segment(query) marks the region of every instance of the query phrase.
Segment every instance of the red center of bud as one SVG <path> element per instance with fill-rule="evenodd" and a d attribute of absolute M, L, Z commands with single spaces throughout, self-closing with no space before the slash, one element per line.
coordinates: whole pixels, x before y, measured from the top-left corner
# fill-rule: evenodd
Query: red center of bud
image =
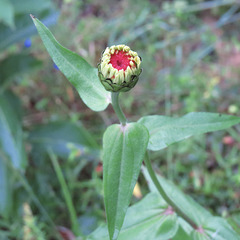
<path fill-rule="evenodd" d="M 129 65 L 131 68 L 130 63 L 130 59 L 129 61 L 130 56 L 125 52 L 123 50 L 119 50 L 121 51 L 118 51 L 118 54 L 116 50 L 111 56 L 110 62 L 114 68 L 119 70 L 123 69 L 125 71 Z"/>

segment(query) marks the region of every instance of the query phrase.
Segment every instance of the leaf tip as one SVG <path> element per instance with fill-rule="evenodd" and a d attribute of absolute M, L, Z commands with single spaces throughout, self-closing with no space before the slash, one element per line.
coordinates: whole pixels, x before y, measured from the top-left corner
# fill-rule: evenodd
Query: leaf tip
<path fill-rule="evenodd" d="M 36 17 L 34 15 L 30 14 L 30 17 L 34 20 Z"/>

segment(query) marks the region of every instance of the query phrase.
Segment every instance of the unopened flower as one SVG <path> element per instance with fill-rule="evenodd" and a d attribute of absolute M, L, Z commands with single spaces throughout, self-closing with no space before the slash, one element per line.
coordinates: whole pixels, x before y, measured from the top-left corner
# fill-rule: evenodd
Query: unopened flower
<path fill-rule="evenodd" d="M 142 70 L 140 67 L 141 59 L 136 52 L 132 51 L 128 46 L 124 45 L 118 45 L 116 46 L 112 46 L 106 48 L 102 55 L 101 61 L 98 66 L 98 72 L 99 78 L 101 82 L 107 91 L 116 92 L 124 92 L 128 91 L 135 86 L 139 78 L 139 76 Z"/>

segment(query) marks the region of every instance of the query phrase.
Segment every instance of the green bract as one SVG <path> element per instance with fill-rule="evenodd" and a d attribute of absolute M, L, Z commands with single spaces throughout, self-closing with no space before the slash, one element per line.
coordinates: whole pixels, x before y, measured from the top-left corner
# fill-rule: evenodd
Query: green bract
<path fill-rule="evenodd" d="M 124 45 L 116 45 L 106 48 L 102 55 L 101 61 L 98 65 L 98 75 L 101 82 L 107 91 L 116 92 L 124 92 L 128 91 L 135 86 L 139 78 L 139 76 L 142 70 L 140 67 L 141 59 L 136 52 L 132 51 L 128 46 Z"/>

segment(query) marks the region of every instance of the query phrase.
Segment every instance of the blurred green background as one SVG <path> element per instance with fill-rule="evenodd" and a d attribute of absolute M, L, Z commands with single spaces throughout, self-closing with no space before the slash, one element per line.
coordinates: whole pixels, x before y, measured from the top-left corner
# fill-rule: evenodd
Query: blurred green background
<path fill-rule="evenodd" d="M 121 100 L 124 111 L 130 121 L 137 121 L 141 116 L 154 114 L 173 116 L 180 116 L 192 111 L 204 111 L 240 115 L 240 3 L 236 0 L 216 0 L 212 1 L 192 0 L 161 1 L 155 0 L 127 0 L 117 1 L 103 0 L 99 1 L 89 0 L 82 1 L 72 0 L 0 0 L 0 239 L 22 239 L 27 240 L 56 239 L 56 230 L 66 239 L 71 239 L 71 222 L 61 183 L 61 176 L 66 180 L 82 233 L 88 234 L 105 220 L 102 185 L 101 140 L 105 127 L 118 121 L 111 107 L 100 113 L 93 112 L 84 105 L 77 93 L 52 61 L 38 36 L 29 14 L 33 14 L 52 30 L 57 40 L 64 46 L 81 55 L 95 67 L 98 63 L 101 53 L 107 46 L 118 44 L 127 44 L 142 57 L 143 72 L 137 85 L 130 93 L 124 93 Z M 160 174 L 176 183 L 180 188 L 213 213 L 227 217 L 232 226 L 239 232 L 240 222 L 240 126 L 228 130 L 193 138 L 173 145 L 162 151 L 152 153 L 154 166 Z M 140 174 L 139 183 L 141 194 L 133 195 L 132 204 L 148 192 L 144 178 Z M 59 164 L 59 170 L 54 162 Z"/>

